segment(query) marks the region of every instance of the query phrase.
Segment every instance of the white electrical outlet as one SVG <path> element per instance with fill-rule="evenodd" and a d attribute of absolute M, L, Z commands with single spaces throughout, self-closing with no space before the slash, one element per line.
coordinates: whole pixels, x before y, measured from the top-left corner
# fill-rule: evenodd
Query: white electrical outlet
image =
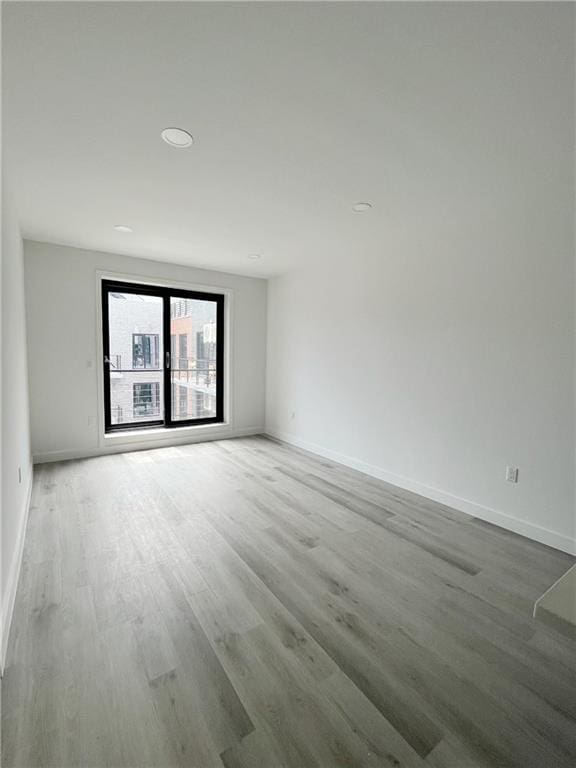
<path fill-rule="evenodd" d="M 519 469 L 516 467 L 506 466 L 506 481 L 513 483 L 518 483 L 518 479 Z"/>

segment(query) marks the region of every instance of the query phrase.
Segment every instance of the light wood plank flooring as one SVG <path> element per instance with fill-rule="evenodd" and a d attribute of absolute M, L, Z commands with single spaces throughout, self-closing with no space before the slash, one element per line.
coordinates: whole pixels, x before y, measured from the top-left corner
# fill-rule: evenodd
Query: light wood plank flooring
<path fill-rule="evenodd" d="M 423 768 L 573 768 L 576 764 L 576 643 L 531 618 L 533 601 L 571 565 L 572 558 L 346 468 L 262 438 L 249 438 L 37 466 L 25 551 L 3 685 L 3 766 L 168 766 L 244 768 L 376 766 Z"/>

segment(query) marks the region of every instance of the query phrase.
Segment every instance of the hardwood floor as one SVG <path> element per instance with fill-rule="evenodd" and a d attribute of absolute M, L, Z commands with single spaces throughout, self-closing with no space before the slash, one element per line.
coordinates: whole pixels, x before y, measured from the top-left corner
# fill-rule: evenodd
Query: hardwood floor
<path fill-rule="evenodd" d="M 3 686 L 3 766 L 168 766 L 244 768 L 375 766 L 434 768 L 573 768 L 576 764 L 576 643 L 530 617 L 534 601 L 575 559 L 338 465 L 262 438 L 248 438 L 38 466 Z"/>

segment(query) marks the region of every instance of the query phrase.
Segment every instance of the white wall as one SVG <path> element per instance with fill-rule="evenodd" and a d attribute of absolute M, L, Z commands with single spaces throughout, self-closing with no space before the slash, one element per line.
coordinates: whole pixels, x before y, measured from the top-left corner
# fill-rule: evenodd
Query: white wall
<path fill-rule="evenodd" d="M 25 241 L 26 290 L 28 314 L 28 353 L 29 357 L 32 449 L 35 460 L 52 460 L 100 453 L 154 442 L 172 443 L 201 437 L 242 435 L 262 431 L 264 424 L 266 305 L 267 282 L 263 280 L 50 244 Z M 97 280 L 100 271 L 139 279 L 160 280 L 228 289 L 232 292 L 230 322 L 231 340 L 230 425 L 226 427 L 198 427 L 196 432 L 171 431 L 168 435 L 138 437 L 134 443 L 117 436 L 104 440 L 101 433 L 102 415 L 99 405 L 102 372 L 98 346 L 100 332 Z"/>
<path fill-rule="evenodd" d="M 286 276 L 272 281 L 269 286 L 267 431 L 272 434 L 541 541 L 574 553 L 574 478 L 573 377 L 571 271 L 567 253 L 549 261 L 544 275 L 536 253 L 524 262 L 523 291 L 515 290 L 514 278 L 493 265 L 482 274 L 465 279 L 457 265 L 459 254 L 454 250 L 431 284 L 416 273 L 392 273 L 388 267 L 356 262 L 355 270 L 335 269 L 329 273 Z M 520 467 L 518 486 L 504 481 L 506 464 Z"/>
<path fill-rule="evenodd" d="M 427 94 L 434 106 L 414 130 L 414 149 L 422 164 L 413 163 L 407 136 L 399 160 L 406 169 L 401 196 L 389 178 L 387 199 L 378 199 L 372 212 L 358 217 L 358 231 L 381 232 L 381 247 L 357 247 L 350 241 L 347 261 L 336 261 L 324 252 L 308 269 L 271 280 L 268 299 L 267 428 L 269 432 L 539 540 L 575 553 L 574 424 L 574 8 L 556 8 L 552 14 L 527 4 L 505 17 L 498 33 L 478 31 L 473 57 L 462 57 L 461 64 L 443 72 L 432 57 L 421 63 L 429 79 Z M 504 482 L 506 464 L 520 467 L 519 485 Z M 450 123 L 438 123 L 438 115 L 450 115 Z"/>
<path fill-rule="evenodd" d="M 26 347 L 26 331 L 24 297 L 23 252 L 19 226 L 12 203 L 9 186 L 3 175 L 2 192 L 2 396 L 2 481 L 1 485 L 2 523 L 2 640 L 1 649 L 3 666 L 20 565 L 32 478 L 32 467 L 30 449 Z"/>

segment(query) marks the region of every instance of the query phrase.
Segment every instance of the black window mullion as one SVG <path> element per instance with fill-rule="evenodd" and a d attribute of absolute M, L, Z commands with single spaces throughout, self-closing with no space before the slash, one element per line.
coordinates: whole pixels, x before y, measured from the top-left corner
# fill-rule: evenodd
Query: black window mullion
<path fill-rule="evenodd" d="M 172 398 L 171 375 L 171 370 L 173 363 L 172 356 L 170 330 L 170 296 L 168 290 L 163 290 L 163 335 L 164 363 L 164 422 L 165 426 L 171 426 L 172 420 Z"/>
<path fill-rule="evenodd" d="M 224 421 L 223 405 L 224 399 L 224 346 L 225 342 L 224 335 L 224 296 L 220 296 L 217 301 L 216 349 L 216 362 L 217 368 L 216 391 L 216 416 L 218 421 Z"/>

